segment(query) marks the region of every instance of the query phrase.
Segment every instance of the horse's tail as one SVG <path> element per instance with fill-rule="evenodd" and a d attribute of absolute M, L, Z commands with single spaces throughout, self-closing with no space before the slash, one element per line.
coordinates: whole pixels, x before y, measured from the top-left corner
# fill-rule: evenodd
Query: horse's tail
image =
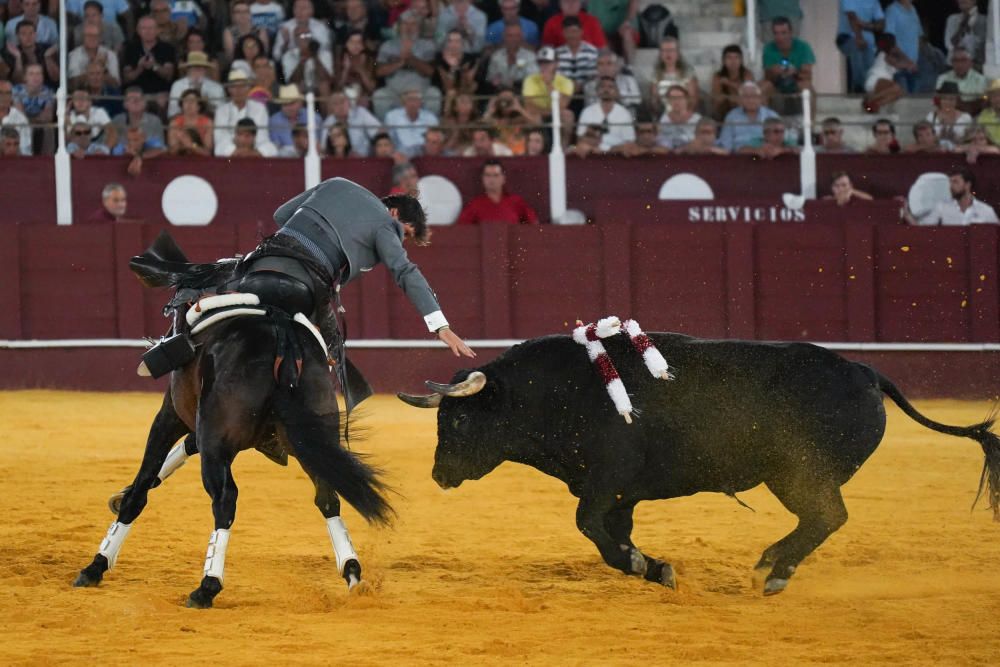
<path fill-rule="evenodd" d="M 297 380 L 299 369 L 286 358 L 278 367 L 278 381 L 273 403 L 276 415 L 285 428 L 287 439 L 295 456 L 310 475 L 325 482 L 359 512 L 369 522 L 384 525 L 389 525 L 396 514 L 384 496 L 391 490 L 381 479 L 381 470 L 366 463 L 362 455 L 344 449 L 339 442 L 340 434 L 336 422 L 330 423 L 331 418 L 336 419 L 337 408 L 334 404 L 327 413 L 319 414 L 309 408 L 302 394 L 309 389 L 305 386 L 299 387 Z M 295 331 L 287 330 L 288 338 L 297 340 Z"/>
<path fill-rule="evenodd" d="M 1000 438 L 992 430 L 996 417 L 996 410 L 983 422 L 968 426 L 952 426 L 933 421 L 918 412 L 895 385 L 881 374 L 876 374 L 880 390 L 895 402 L 905 414 L 921 425 L 938 432 L 954 436 L 971 438 L 981 445 L 985 455 L 984 465 L 974 505 L 985 492 L 995 520 L 1000 521 Z"/>

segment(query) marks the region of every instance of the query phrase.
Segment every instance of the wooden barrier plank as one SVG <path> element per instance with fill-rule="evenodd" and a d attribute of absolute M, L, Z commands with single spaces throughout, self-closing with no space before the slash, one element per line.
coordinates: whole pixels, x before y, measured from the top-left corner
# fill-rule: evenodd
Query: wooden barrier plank
<path fill-rule="evenodd" d="M 977 342 L 985 342 L 997 340 L 1000 336 L 1000 288 L 998 288 L 998 230 L 995 225 L 971 225 L 969 232 L 969 281 L 968 292 L 969 296 L 970 340 Z"/>
<path fill-rule="evenodd" d="M 756 229 L 754 225 L 729 224 L 725 226 L 725 264 L 724 281 L 726 288 L 726 299 L 725 310 L 727 318 L 727 337 L 748 339 L 755 338 L 757 334 L 757 299 L 755 277 L 758 267 L 755 255 Z"/>
<path fill-rule="evenodd" d="M 846 340 L 851 341 L 869 341 L 875 339 L 876 329 L 875 244 L 875 237 L 879 229 L 877 225 L 850 223 L 844 227 L 844 269 L 846 308 Z"/>
<path fill-rule="evenodd" d="M 0 305 L 0 338 L 16 339 L 23 337 L 22 322 L 22 304 L 21 300 L 22 282 L 21 273 L 25 268 L 21 260 L 21 225 L 0 226 Z"/>

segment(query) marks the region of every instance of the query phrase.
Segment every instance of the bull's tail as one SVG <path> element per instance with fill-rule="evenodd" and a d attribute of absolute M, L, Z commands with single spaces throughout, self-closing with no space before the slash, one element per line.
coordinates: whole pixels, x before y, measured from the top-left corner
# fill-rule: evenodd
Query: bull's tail
<path fill-rule="evenodd" d="M 947 425 L 931 420 L 916 410 L 891 381 L 879 374 L 878 381 L 881 391 L 895 402 L 905 414 L 921 425 L 938 432 L 954 436 L 971 438 L 981 445 L 985 455 L 984 465 L 974 505 L 985 492 L 990 507 L 996 521 L 1000 521 L 1000 438 L 992 430 L 995 420 L 995 412 L 984 421 L 978 424 L 963 427 Z"/>
<path fill-rule="evenodd" d="M 308 385 L 298 386 L 297 379 L 299 369 L 287 358 L 276 364 L 278 380 L 273 400 L 273 408 L 278 419 L 284 426 L 285 434 L 295 456 L 310 475 L 325 482 L 351 505 L 369 522 L 384 525 L 390 524 L 395 514 L 385 496 L 391 490 L 381 479 L 381 471 L 365 462 L 363 455 L 346 450 L 339 442 L 340 433 L 335 418 L 337 406 L 331 406 L 332 412 L 318 413 L 309 406 L 304 394 L 308 389 Z M 287 331 L 289 338 L 297 334 L 293 331 Z"/>

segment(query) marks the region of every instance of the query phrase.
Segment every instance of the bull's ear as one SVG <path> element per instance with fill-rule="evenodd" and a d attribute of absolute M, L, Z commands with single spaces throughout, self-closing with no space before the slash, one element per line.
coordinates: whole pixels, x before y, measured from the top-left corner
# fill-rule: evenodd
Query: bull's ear
<path fill-rule="evenodd" d="M 480 371 L 472 371 L 463 382 L 452 384 L 443 384 L 430 381 L 425 382 L 428 388 L 438 394 L 455 398 L 471 396 L 481 391 L 487 382 L 487 378 L 485 374 Z"/>
<path fill-rule="evenodd" d="M 423 408 L 438 408 L 443 396 L 437 393 L 421 396 L 415 395 L 411 395 L 400 392 L 396 396 L 403 402 L 414 407 Z"/>

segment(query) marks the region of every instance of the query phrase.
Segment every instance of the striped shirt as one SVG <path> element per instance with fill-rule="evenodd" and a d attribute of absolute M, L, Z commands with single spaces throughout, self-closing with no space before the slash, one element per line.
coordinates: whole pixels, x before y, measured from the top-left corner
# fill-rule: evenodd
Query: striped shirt
<path fill-rule="evenodd" d="M 582 42 L 575 54 L 570 50 L 569 46 L 565 45 L 558 47 L 555 52 L 559 73 L 571 79 L 580 87 L 597 76 L 597 61 L 599 53 L 597 48 L 588 42 Z"/>

